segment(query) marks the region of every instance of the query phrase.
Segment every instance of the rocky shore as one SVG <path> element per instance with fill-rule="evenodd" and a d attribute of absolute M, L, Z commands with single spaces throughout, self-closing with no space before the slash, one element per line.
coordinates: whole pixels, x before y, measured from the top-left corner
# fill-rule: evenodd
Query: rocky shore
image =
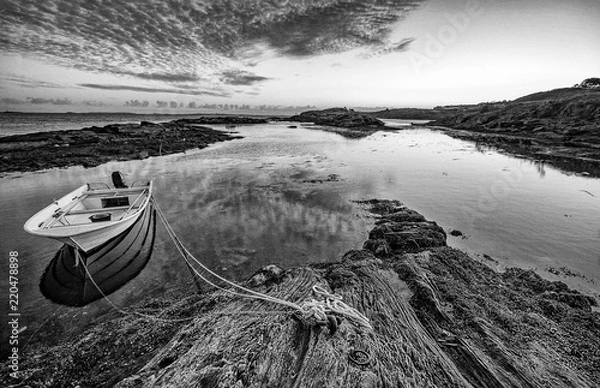
<path fill-rule="evenodd" d="M 367 113 L 372 117 L 392 119 L 430 119 L 429 125 L 453 137 L 475 142 L 484 147 L 490 147 L 506 153 L 548 163 L 569 172 L 583 173 L 600 178 L 600 87 L 591 87 L 584 82 L 580 86 L 536 93 L 510 101 L 437 107 L 432 109 L 399 108 Z"/>
<path fill-rule="evenodd" d="M 78 165 L 91 167 L 110 161 L 124 161 L 183 152 L 187 150 L 206 147 L 212 143 L 229 140 L 239 137 L 201 125 L 218 124 L 232 125 L 267 123 L 265 119 L 246 117 L 226 116 L 228 117 L 203 117 L 192 119 L 182 119 L 164 123 L 156 123 L 143 121 L 139 124 L 114 124 L 101 127 L 89 127 L 78 130 L 71 130 L 34 133 L 30 134 L 0 137 L 0 173 L 23 171 L 35 171 L 50 168 L 60 168 Z"/>
<path fill-rule="evenodd" d="M 458 112 L 460 108 L 454 107 L 441 107 L 439 108 L 430 109 L 420 108 L 398 108 L 381 110 L 381 111 L 366 113 L 369 115 L 381 119 L 390 119 L 413 120 L 430 120 L 430 121 L 442 119 Z"/>
<path fill-rule="evenodd" d="M 523 97 L 511 102 L 483 104 L 467 107 L 437 119 L 431 125 L 440 126 L 451 136 L 472 141 L 510 153 L 524 156 L 552 164 L 565 170 L 589 174 L 596 177 L 600 177 L 600 89 L 565 88 Z"/>
<path fill-rule="evenodd" d="M 345 108 L 334 108 L 317 111 L 308 111 L 292 117 L 288 120 L 314 123 L 317 129 L 335 132 L 350 138 L 366 137 L 377 131 L 386 130 L 385 124 L 377 119 L 430 119 L 428 126 L 444 132 L 453 137 L 475 142 L 483 147 L 489 147 L 513 155 L 521 156 L 541 162 L 548 163 L 569 172 L 583 173 L 595 177 L 600 177 L 600 88 L 591 88 L 575 87 L 537 93 L 511 101 L 440 107 L 429 109 L 403 108 L 364 113 Z"/>
<path fill-rule="evenodd" d="M 298 303 L 316 297 L 311 291 L 314 284 L 340 296 L 369 319 L 372 327 L 367 328 L 341 315 L 333 325 L 310 325 L 294 316 L 290 310 L 267 303 L 231 296 L 221 291 L 172 295 L 159 300 L 150 300 L 130 309 L 128 315 L 115 315 L 75 338 L 58 346 L 30 348 L 22 356 L 17 380 L 11 380 L 5 363 L 0 383 L 37 387 L 160 387 L 183 386 L 220 387 L 447 387 L 595 387 L 600 377 L 600 314 L 591 310 L 597 301 L 570 289 L 562 283 L 546 281 L 530 270 L 512 269 L 499 273 L 446 245 L 446 232 L 435 223 L 395 201 L 370 200 L 362 203 L 377 219 L 362 250 L 349 251 L 337 262 L 284 270 L 272 265 L 251 276 L 246 285 L 264 293 Z"/>
<path fill-rule="evenodd" d="M 337 133 L 345 137 L 352 138 L 356 138 L 365 137 L 385 128 L 385 124 L 381 121 L 369 115 L 357 112 L 351 109 L 343 108 L 332 108 L 323 110 L 302 112 L 301 114 L 290 117 L 288 121 L 306 122 L 313 123 L 318 126 L 318 129 Z"/>

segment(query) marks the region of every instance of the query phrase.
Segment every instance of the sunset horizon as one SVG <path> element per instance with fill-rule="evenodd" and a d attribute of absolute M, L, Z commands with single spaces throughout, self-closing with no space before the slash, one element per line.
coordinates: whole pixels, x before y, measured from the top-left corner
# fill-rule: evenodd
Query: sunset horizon
<path fill-rule="evenodd" d="M 200 107 L 231 106 L 390 108 L 410 107 L 421 108 L 514 99 L 532 93 L 571 86 L 599 74 L 600 40 L 593 21 L 600 20 L 600 4 L 591 0 L 559 1 L 428 0 L 382 1 L 375 3 L 324 1 L 297 3 L 288 1 L 258 2 L 253 6 L 241 1 L 203 3 L 192 1 L 177 3 L 116 1 L 109 3 L 52 1 L 42 5 L 32 1 L 8 0 L 0 19 L 5 27 L 4 39 L 0 40 L 0 64 L 1 111 L 48 112 L 115 112 L 184 114 Z"/>

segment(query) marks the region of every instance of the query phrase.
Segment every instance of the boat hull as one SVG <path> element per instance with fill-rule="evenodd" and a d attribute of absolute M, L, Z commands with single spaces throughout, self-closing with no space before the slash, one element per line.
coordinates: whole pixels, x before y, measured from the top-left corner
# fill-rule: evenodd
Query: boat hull
<path fill-rule="evenodd" d="M 73 247 L 83 252 L 88 252 L 99 246 L 108 240 L 123 233 L 137 221 L 150 202 L 152 191 L 152 181 L 146 186 L 134 188 L 103 190 L 93 190 L 86 184 L 74 190 L 37 213 L 28 220 L 24 226 L 25 231 L 35 235 L 55 239 Z M 121 206 L 114 200 L 124 200 L 127 205 Z"/>
<path fill-rule="evenodd" d="M 105 242 L 88 253 L 79 252 L 71 246 L 66 244 L 61 247 L 47 267 L 40 281 L 40 290 L 45 297 L 56 303 L 71 306 L 83 306 L 114 292 L 138 275 L 147 264 L 152 254 L 155 239 L 156 221 L 156 214 L 151 203 L 136 222 L 122 233 Z"/>
<path fill-rule="evenodd" d="M 66 244 L 85 252 L 88 252 L 112 238 L 116 237 L 125 231 L 137 221 L 141 215 L 139 212 L 135 217 L 131 217 L 118 224 L 92 230 L 67 237 L 57 237 L 56 239 Z"/>

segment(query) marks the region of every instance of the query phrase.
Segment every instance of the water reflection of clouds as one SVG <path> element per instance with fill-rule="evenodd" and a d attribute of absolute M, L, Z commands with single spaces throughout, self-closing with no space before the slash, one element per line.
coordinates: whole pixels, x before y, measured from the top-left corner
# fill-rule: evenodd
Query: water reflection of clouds
<path fill-rule="evenodd" d="M 228 171 L 221 171 L 217 174 L 209 172 L 169 184 L 167 198 L 163 208 L 167 214 L 177 218 L 173 224 L 183 241 L 189 241 L 191 251 L 202 252 L 201 256 L 209 258 L 209 265 L 217 269 L 224 263 L 238 263 L 248 269 L 256 269 L 275 260 L 285 266 L 301 264 L 307 261 L 334 259 L 348 249 L 356 247 L 360 227 L 352 215 L 352 205 L 333 190 L 328 190 L 328 183 L 312 185 L 306 184 L 295 175 L 272 171 L 265 176 L 259 168 L 241 168 Z M 239 251 L 253 251 L 251 264 L 241 258 Z M 301 176 L 309 174 L 305 171 Z"/>

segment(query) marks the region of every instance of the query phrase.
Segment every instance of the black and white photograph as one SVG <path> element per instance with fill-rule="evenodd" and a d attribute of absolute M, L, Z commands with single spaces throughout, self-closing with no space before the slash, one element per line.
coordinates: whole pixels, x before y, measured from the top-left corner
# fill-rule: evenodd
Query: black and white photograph
<path fill-rule="evenodd" d="M 600 0 L 0 0 L 0 315 L 0 386 L 10 388 L 170 388 L 423 388 L 594 388 L 600 386 Z"/>

